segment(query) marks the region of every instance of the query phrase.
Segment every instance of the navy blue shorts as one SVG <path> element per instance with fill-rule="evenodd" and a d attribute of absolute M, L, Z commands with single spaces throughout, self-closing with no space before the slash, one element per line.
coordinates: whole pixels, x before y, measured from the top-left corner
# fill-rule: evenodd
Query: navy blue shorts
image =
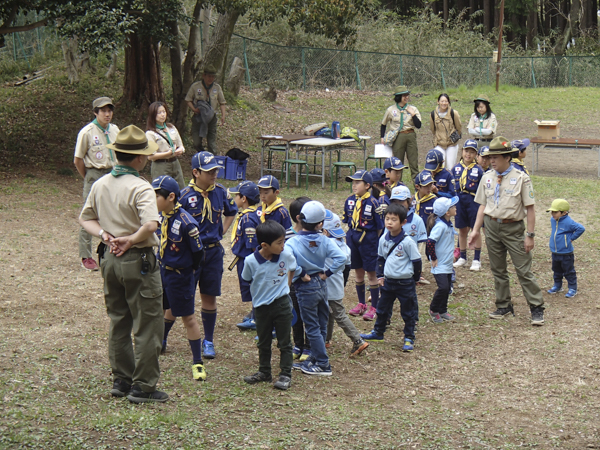
<path fill-rule="evenodd" d="M 242 278 L 242 274 L 245 260 L 240 258 L 236 266 L 241 294 L 242 302 L 251 302 L 252 298 L 250 290 L 250 283 Z"/>
<path fill-rule="evenodd" d="M 224 249 L 220 244 L 210 248 L 205 248 L 204 257 L 199 269 L 195 273 L 198 286 L 201 294 L 212 296 L 221 296 L 221 285 L 223 273 L 223 265 Z"/>
<path fill-rule="evenodd" d="M 178 271 L 168 270 L 161 266 L 161 275 L 163 287 L 163 309 L 171 309 L 171 313 L 176 317 L 181 317 L 193 315 L 195 311 L 195 280 L 192 268 L 182 269 Z"/>
<path fill-rule="evenodd" d="M 455 226 L 457 229 L 464 228 L 473 228 L 476 220 L 478 210 L 480 205 L 475 202 L 473 195 L 461 192 L 459 195 L 459 201 L 457 205 L 457 214 L 455 220 Z"/>
<path fill-rule="evenodd" d="M 346 242 L 351 251 L 351 269 L 363 269 L 368 272 L 376 271 L 377 267 L 378 253 L 377 255 L 379 238 L 377 231 L 367 231 L 361 243 L 359 245 L 359 241 L 363 233 L 349 228 L 346 238 Z"/>

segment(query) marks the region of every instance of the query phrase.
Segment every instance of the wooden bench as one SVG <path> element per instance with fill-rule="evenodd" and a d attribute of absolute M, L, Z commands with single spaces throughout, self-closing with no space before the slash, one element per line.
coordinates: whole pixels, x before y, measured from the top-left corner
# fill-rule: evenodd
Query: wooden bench
<path fill-rule="evenodd" d="M 539 161 L 539 150 L 546 147 L 552 147 L 562 149 L 572 149 L 593 150 L 598 152 L 598 176 L 600 179 L 600 139 L 578 139 L 568 138 L 546 139 L 536 138 L 530 140 L 531 144 L 533 144 L 532 149 L 532 164 L 531 173 L 538 169 Z"/>

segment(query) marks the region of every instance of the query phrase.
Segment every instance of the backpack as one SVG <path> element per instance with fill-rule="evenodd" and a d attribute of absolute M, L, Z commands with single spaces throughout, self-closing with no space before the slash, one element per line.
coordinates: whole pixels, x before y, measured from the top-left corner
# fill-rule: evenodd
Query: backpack
<path fill-rule="evenodd" d="M 332 129 L 328 127 L 324 128 L 323 128 L 314 133 L 315 136 L 318 136 L 331 138 L 332 136 Z"/>
<path fill-rule="evenodd" d="M 226 154 L 226 156 L 234 160 L 237 160 L 242 161 L 247 159 L 251 156 L 249 154 L 245 152 L 238 148 L 231 148 Z"/>
<path fill-rule="evenodd" d="M 315 135 L 317 131 L 318 131 L 326 127 L 327 127 L 327 123 L 318 123 L 316 124 L 310 125 L 306 127 L 302 131 L 304 135 Z"/>
<path fill-rule="evenodd" d="M 341 138 L 351 138 L 360 143 L 360 139 L 358 130 L 354 128 L 349 127 L 345 127 L 341 130 L 340 137 Z"/>

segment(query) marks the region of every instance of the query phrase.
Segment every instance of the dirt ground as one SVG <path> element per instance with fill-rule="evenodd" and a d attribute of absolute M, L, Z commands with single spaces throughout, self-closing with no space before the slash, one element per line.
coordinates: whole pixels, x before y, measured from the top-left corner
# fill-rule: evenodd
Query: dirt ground
<path fill-rule="evenodd" d="M 84 272 L 77 256 L 77 219 L 81 205 L 81 180 L 44 173 L 38 177 L 1 173 L 0 211 L 0 448 L 131 448 L 190 447 L 257 448 L 411 448 L 600 448 L 598 333 L 600 309 L 597 293 L 597 248 L 581 243 L 576 246 L 580 293 L 573 300 L 544 293 L 553 284 L 547 243 L 550 227 L 539 205 L 534 270 L 547 302 L 545 327 L 533 328 L 529 323 L 530 315 L 518 284 L 512 287 L 517 317 L 491 322 L 486 314 L 493 309 L 494 290 L 485 248 L 481 273 L 457 270 L 458 286 L 449 306 L 459 320 L 439 326 L 427 320 L 427 309 L 434 286 L 418 287 L 420 316 L 415 353 L 401 353 L 402 327 L 398 308 L 384 343 L 374 343 L 358 358 L 348 359 L 351 342 L 336 328 L 331 354 L 334 377 L 315 379 L 295 373 L 292 389 L 282 394 L 269 387 L 247 387 L 240 378 L 256 371 L 257 355 L 252 333 L 240 333 L 235 325 L 248 310 L 241 302 L 235 272 L 225 271 L 215 339 L 218 358 L 207 363 L 208 379 L 203 385 L 194 384 L 189 376 L 189 350 L 181 324 L 175 327 L 170 337 L 170 352 L 162 358 L 160 387 L 172 396 L 167 404 L 138 410 L 107 395 L 111 380 L 106 345 L 109 324 L 103 303 L 102 280 L 99 272 Z M 356 301 L 352 276 L 346 290 L 345 306 L 350 309 Z M 373 325 L 358 318 L 352 320 L 361 331 L 369 331 Z M 590 236 L 597 236 L 597 225 L 585 223 Z M 340 205 L 347 192 L 341 189 L 333 195 Z M 201 424 L 194 419 L 196 414 L 206 415 Z M 144 426 L 144 420 L 154 420 L 151 426 Z M 232 259 L 228 251 L 225 266 Z M 195 434 L 194 424 L 203 431 Z"/>

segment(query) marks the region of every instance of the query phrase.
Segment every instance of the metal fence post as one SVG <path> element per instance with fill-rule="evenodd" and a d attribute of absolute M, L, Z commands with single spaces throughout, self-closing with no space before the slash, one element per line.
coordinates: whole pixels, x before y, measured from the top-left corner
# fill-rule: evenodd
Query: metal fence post
<path fill-rule="evenodd" d="M 244 61 L 246 72 L 246 77 L 249 88 L 252 88 L 250 75 L 247 57 L 246 44 L 246 38 L 243 38 L 243 49 Z"/>
<path fill-rule="evenodd" d="M 442 86 L 444 90 L 446 89 L 446 85 L 444 76 L 443 67 L 443 58 L 440 57 L 440 66 L 441 76 Z"/>
<path fill-rule="evenodd" d="M 302 73 L 303 81 L 303 90 L 306 90 L 306 74 L 305 55 L 305 49 L 303 46 L 301 49 Z"/>
<path fill-rule="evenodd" d="M 569 56 L 569 86 L 572 86 L 572 56 Z"/>
<path fill-rule="evenodd" d="M 534 70 L 534 60 L 532 56 L 531 61 L 531 67 L 532 83 L 534 88 L 536 88 L 537 87 L 536 82 Z"/>
<path fill-rule="evenodd" d="M 400 64 L 400 85 L 404 85 L 403 76 L 403 60 L 402 55 L 399 56 Z"/>
<path fill-rule="evenodd" d="M 355 64 L 356 74 L 356 79 L 357 85 L 359 90 L 362 90 L 360 77 L 358 65 L 358 56 L 356 50 L 354 53 Z"/>
<path fill-rule="evenodd" d="M 31 66 L 27 57 L 27 55 L 24 47 L 20 38 L 19 33 L 13 33 L 17 35 L 17 39 L 21 48 L 21 50 L 28 66 L 29 70 L 31 70 Z"/>

